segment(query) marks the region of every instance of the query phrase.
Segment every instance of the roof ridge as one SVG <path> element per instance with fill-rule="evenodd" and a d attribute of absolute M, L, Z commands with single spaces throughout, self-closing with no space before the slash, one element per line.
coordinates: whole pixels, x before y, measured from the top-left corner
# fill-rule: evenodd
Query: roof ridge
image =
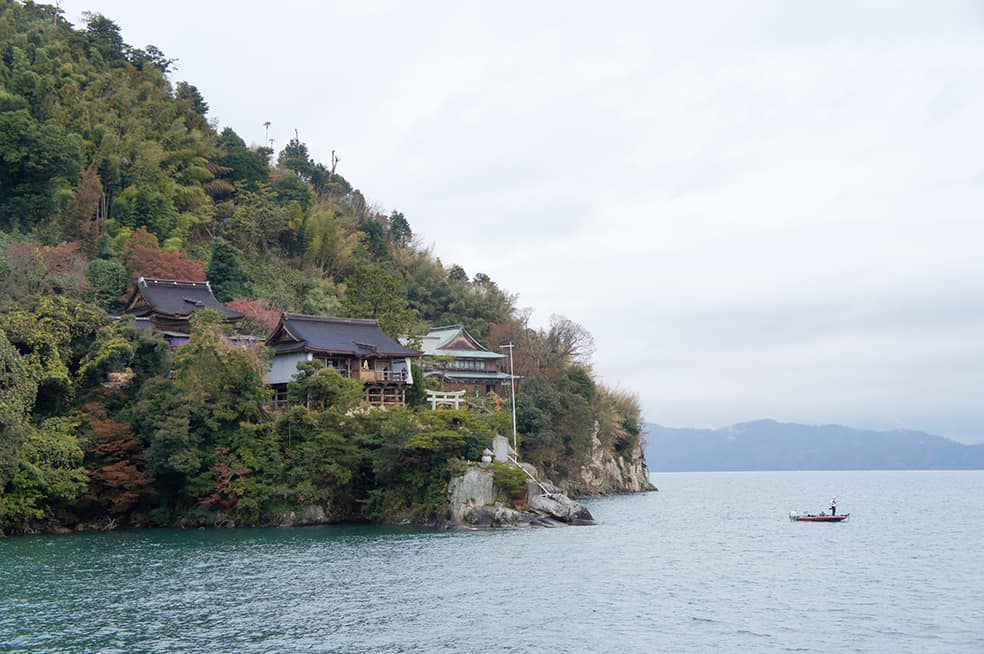
<path fill-rule="evenodd" d="M 348 318 L 332 316 L 319 316 L 307 314 L 283 312 L 282 318 L 288 320 L 314 321 L 321 322 L 343 324 L 379 325 L 379 319 Z"/>
<path fill-rule="evenodd" d="M 210 283 L 207 281 L 177 280 L 143 277 L 145 276 L 140 276 L 137 281 L 138 284 L 143 283 L 144 285 L 155 284 L 165 284 L 177 286 L 190 286 L 210 288 Z"/>

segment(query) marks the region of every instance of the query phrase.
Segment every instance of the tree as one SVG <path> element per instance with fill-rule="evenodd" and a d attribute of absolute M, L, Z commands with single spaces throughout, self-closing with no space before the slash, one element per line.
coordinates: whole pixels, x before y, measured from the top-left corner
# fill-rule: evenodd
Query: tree
<path fill-rule="evenodd" d="M 392 242 L 399 247 L 407 247 L 412 241 L 413 237 L 413 233 L 408 222 L 402 213 L 394 210 L 389 217 L 389 235 Z"/>
<path fill-rule="evenodd" d="M 94 298 L 100 307 L 110 312 L 116 311 L 122 303 L 120 298 L 125 294 L 129 279 L 126 268 L 116 260 L 110 259 L 96 259 L 89 264 L 88 279 Z"/>
<path fill-rule="evenodd" d="M 356 251 L 360 241 L 359 233 L 349 231 L 340 215 L 329 207 L 324 206 L 314 209 L 306 219 L 303 226 L 304 256 L 305 263 L 316 266 L 326 275 L 338 276 L 350 270 L 356 259 Z"/>
<path fill-rule="evenodd" d="M 35 403 L 37 386 L 19 352 L 7 338 L 5 332 L 0 328 L 0 497 L 11 479 L 18 460 L 20 451 L 27 437 L 28 431 L 27 418 Z"/>
<path fill-rule="evenodd" d="M 162 252 L 158 243 L 157 237 L 142 227 L 132 233 L 126 244 L 125 256 L 127 269 L 133 278 L 141 276 L 164 279 L 195 281 L 205 281 L 206 277 L 203 263 L 182 252 Z"/>
<path fill-rule="evenodd" d="M 32 523 L 50 521 L 65 507 L 82 495 L 89 479 L 83 466 L 83 452 L 74 433 L 78 425 L 76 420 L 58 417 L 45 420 L 39 428 L 32 428 L 18 454 L 12 478 L 0 498 L 0 527 L 11 527 L 25 531 L 32 531 Z"/>
<path fill-rule="evenodd" d="M 180 390 L 189 400 L 194 397 L 195 405 L 205 407 L 213 425 L 235 426 L 241 421 L 258 421 L 264 414 L 262 407 L 270 392 L 263 380 L 264 361 L 259 349 L 243 348 L 233 344 L 225 336 L 222 328 L 224 317 L 216 311 L 205 309 L 194 312 L 191 319 L 192 327 L 191 339 L 176 354 L 174 376 Z"/>
<path fill-rule="evenodd" d="M 127 47 L 122 38 L 119 26 L 113 21 L 98 13 L 83 12 L 83 19 L 86 25 L 86 35 L 91 51 L 98 54 L 104 62 L 110 63 L 123 61 Z"/>
<path fill-rule="evenodd" d="M 47 272 L 41 251 L 37 244 L 29 242 L 12 242 L 5 251 L 6 267 L 3 283 L 6 297 L 15 300 L 19 300 L 40 293 L 44 287 L 45 279 Z M 4 303 L 0 297 L 0 304 Z"/>
<path fill-rule="evenodd" d="M 271 307 L 263 300 L 238 297 L 226 303 L 226 307 L 243 314 L 244 318 L 240 326 L 240 331 L 258 336 L 265 336 L 270 334 L 278 323 L 281 313 Z"/>
<path fill-rule="evenodd" d="M 550 354 L 555 361 L 564 363 L 573 362 L 584 364 L 588 364 L 595 350 L 594 340 L 590 333 L 581 325 L 559 315 L 552 315 L 550 319 L 550 325 L 544 340 Z"/>
<path fill-rule="evenodd" d="M 385 332 L 393 336 L 404 336 L 414 333 L 418 318 L 416 312 L 408 307 L 405 285 L 401 276 L 391 265 L 363 263 L 357 266 L 352 274 L 346 280 L 346 291 L 342 305 L 344 315 L 357 318 L 376 318 Z"/>
<path fill-rule="evenodd" d="M 276 175 L 272 180 L 271 188 L 279 205 L 286 206 L 295 201 L 305 212 L 312 207 L 315 197 L 306 183 L 300 178 L 293 174 L 281 174 Z"/>
<path fill-rule="evenodd" d="M 99 240 L 103 233 L 104 223 L 104 216 L 102 210 L 103 188 L 98 172 L 92 168 L 88 168 L 82 174 L 78 189 L 74 197 L 68 205 L 64 213 L 62 232 L 62 237 L 67 240 L 80 240 L 82 244 L 82 252 L 91 257 L 98 252 Z"/>
<path fill-rule="evenodd" d="M 218 145 L 220 150 L 219 163 L 228 170 L 221 175 L 230 182 L 243 182 L 248 190 L 256 190 L 259 184 L 269 182 L 270 178 L 269 157 L 272 151 L 264 147 L 253 149 L 248 148 L 243 139 L 231 128 L 225 127 L 219 136 Z"/>
<path fill-rule="evenodd" d="M 172 378 L 156 377 L 144 382 L 133 410 L 133 431 L 145 438 L 148 469 L 157 477 L 157 487 L 167 505 L 179 510 L 195 506 L 215 492 L 216 470 L 220 448 L 228 448 L 230 455 L 236 457 L 253 446 L 252 429 L 266 420 L 263 405 L 269 397 L 269 390 L 263 380 L 264 361 L 259 349 L 241 347 L 229 341 L 223 330 L 223 316 L 215 311 L 203 309 L 193 313 L 191 338 L 177 352 Z"/>
<path fill-rule="evenodd" d="M 158 237 L 166 239 L 171 236 L 179 222 L 179 212 L 169 191 L 172 189 L 148 182 L 141 181 L 126 187 L 115 199 L 112 204 L 113 218 L 120 225 L 133 228 L 147 229 Z"/>
<path fill-rule="evenodd" d="M 40 250 L 45 263 L 46 273 L 45 281 L 48 290 L 58 294 L 67 294 L 78 296 L 85 292 L 88 288 L 87 272 L 88 268 L 88 261 L 79 251 L 81 244 L 77 241 L 50 248 L 46 247 Z"/>
<path fill-rule="evenodd" d="M 61 296 L 50 296 L 38 300 L 32 307 L 21 306 L 16 309 L 0 313 L 0 327 L 6 334 L 9 341 L 23 354 L 21 359 L 37 386 L 37 398 L 33 407 L 34 417 L 57 417 L 65 414 L 76 396 L 80 363 L 96 338 L 99 329 L 110 321 L 106 314 L 86 303 Z"/>
<path fill-rule="evenodd" d="M 128 52 L 128 59 L 133 66 L 138 70 L 144 70 L 145 67 L 151 66 L 157 69 L 164 75 L 169 74 L 174 66 L 176 59 L 168 58 L 160 49 L 153 45 L 147 45 L 145 49 L 133 48 L 127 48 Z M 190 86 L 183 82 L 178 82 L 176 95 L 180 98 L 183 87 Z M 204 115 L 205 111 L 200 114 Z M 207 104 L 205 108 L 207 112 Z"/>
<path fill-rule="evenodd" d="M 207 276 L 216 297 L 220 302 L 227 302 L 244 294 L 245 276 L 239 263 L 239 254 L 235 248 L 223 239 L 218 238 L 213 241 L 212 251 L 207 270 Z"/>
<path fill-rule="evenodd" d="M 287 240 L 288 230 L 288 212 L 276 203 L 274 194 L 266 184 L 259 184 L 256 191 L 247 190 L 241 182 L 237 186 L 237 204 L 229 222 L 222 224 L 222 235 L 235 244 L 244 252 L 250 253 L 274 251 L 282 242 Z"/>
<path fill-rule="evenodd" d="M 345 377 L 332 368 L 326 367 L 321 361 L 308 361 L 298 364 L 298 372 L 288 384 L 288 397 L 292 403 L 302 404 L 310 410 L 323 411 L 330 408 L 339 414 L 343 414 L 358 405 L 361 401 L 363 393 L 363 385 L 361 381 Z"/>
<path fill-rule="evenodd" d="M 332 175 L 326 167 L 316 162 L 310 157 L 307 146 L 295 137 L 288 144 L 280 154 L 278 160 L 278 166 L 293 172 L 302 180 L 310 184 L 321 197 L 328 193 Z"/>
<path fill-rule="evenodd" d="M 389 258 L 389 251 L 387 241 L 386 227 L 376 216 L 362 217 L 358 222 L 358 228 L 364 235 L 363 242 L 371 257 L 377 260 Z"/>
<path fill-rule="evenodd" d="M 67 133 L 65 127 L 52 120 L 40 123 L 25 109 L 0 113 L 0 227 L 13 228 L 29 228 L 48 221 L 59 210 L 68 204 L 74 195 L 72 187 L 80 172 L 81 140 L 78 135 Z"/>
<path fill-rule="evenodd" d="M 87 499 L 102 507 L 109 515 L 118 518 L 125 516 L 133 506 L 151 495 L 153 478 L 146 469 L 142 446 L 127 424 L 108 418 L 104 406 L 93 404 L 88 406 L 86 418 L 96 440 L 87 455 L 86 467 L 90 480 L 86 495 Z"/>

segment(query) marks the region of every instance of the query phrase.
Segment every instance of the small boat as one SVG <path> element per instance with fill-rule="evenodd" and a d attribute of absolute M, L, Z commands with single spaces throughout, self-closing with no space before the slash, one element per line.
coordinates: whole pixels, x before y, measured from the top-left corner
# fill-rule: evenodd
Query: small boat
<path fill-rule="evenodd" d="M 828 515 L 822 512 L 820 515 L 808 514 L 803 514 L 792 512 L 788 515 L 791 521 L 822 522 L 841 522 L 847 520 L 850 514 L 832 515 Z"/>

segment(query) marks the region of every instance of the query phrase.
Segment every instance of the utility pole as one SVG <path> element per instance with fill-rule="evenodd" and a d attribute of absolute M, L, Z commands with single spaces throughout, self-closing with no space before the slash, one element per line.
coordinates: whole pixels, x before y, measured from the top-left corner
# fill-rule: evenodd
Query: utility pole
<path fill-rule="evenodd" d="M 514 376 L 513 369 L 513 352 L 514 344 L 510 342 L 506 345 L 499 346 L 502 349 L 509 349 L 510 375 L 510 386 L 511 394 L 512 416 L 513 438 L 513 448 L 516 453 L 517 461 L 519 458 L 517 436 L 516 411 Z"/>

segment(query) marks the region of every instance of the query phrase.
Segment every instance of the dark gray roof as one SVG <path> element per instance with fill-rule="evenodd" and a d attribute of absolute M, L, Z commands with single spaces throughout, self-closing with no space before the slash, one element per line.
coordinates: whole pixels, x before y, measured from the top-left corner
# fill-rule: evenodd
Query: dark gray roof
<path fill-rule="evenodd" d="M 300 314 L 284 313 L 279 324 L 266 343 L 277 352 L 285 352 L 306 350 L 362 356 L 378 355 L 383 356 L 419 356 L 421 352 L 407 348 L 393 340 L 382 331 L 377 320 L 314 316 Z"/>
<path fill-rule="evenodd" d="M 189 316 L 195 309 L 206 308 L 217 310 L 228 318 L 235 319 L 241 318 L 243 314 L 227 308 L 215 298 L 208 282 L 198 282 L 174 280 L 163 280 L 140 277 L 137 281 L 135 292 L 128 305 L 127 311 L 140 315 L 147 315 L 153 313 L 172 316 Z M 143 298 L 149 307 L 137 306 L 138 295 Z"/>

